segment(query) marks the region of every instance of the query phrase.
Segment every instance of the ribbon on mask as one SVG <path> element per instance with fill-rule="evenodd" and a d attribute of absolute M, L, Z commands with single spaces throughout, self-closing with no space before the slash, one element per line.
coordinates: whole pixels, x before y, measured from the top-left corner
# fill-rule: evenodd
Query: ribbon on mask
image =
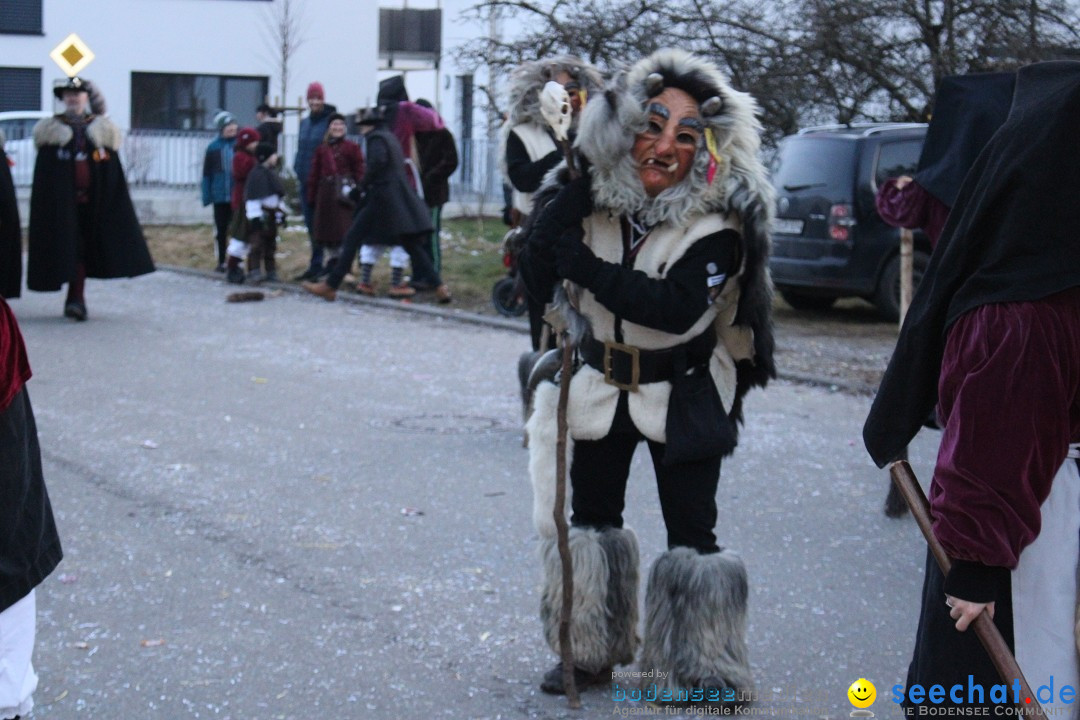
<path fill-rule="evenodd" d="M 709 158 L 706 177 L 709 185 L 713 183 L 716 173 L 723 164 L 723 157 L 720 155 L 714 131 L 712 127 L 706 127 L 705 132 L 705 140 Z"/>

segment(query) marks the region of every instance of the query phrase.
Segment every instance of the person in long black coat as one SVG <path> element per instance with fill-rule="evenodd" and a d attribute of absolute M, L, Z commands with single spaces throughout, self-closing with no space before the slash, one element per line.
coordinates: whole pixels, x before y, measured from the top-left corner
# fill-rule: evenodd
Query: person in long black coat
<path fill-rule="evenodd" d="M 0 297 L 15 298 L 20 297 L 22 268 L 22 253 L 20 219 L 13 181 L 7 157 L 4 151 L 4 136 L 0 132 Z"/>
<path fill-rule="evenodd" d="M 430 211 L 409 184 L 405 174 L 405 161 L 398 140 L 386 127 L 386 115 L 381 107 L 366 112 L 359 122 L 365 137 L 365 174 L 358 189 L 358 211 L 344 241 L 339 261 L 324 282 L 303 282 L 303 288 L 329 301 L 336 299 L 336 293 L 361 244 L 401 245 L 409 254 L 414 273 L 418 276 L 432 279 L 436 286 L 436 297 L 440 303 L 451 302 L 451 292 L 421 247 L 432 230 Z"/>
<path fill-rule="evenodd" d="M 80 321 L 88 318 L 84 292 L 85 278 L 132 277 L 152 272 L 155 268 L 133 206 L 118 152 L 123 138 L 119 129 L 107 116 L 88 113 L 89 88 L 87 82 L 73 77 L 67 85 L 54 89 L 55 94 L 65 102 L 65 113 L 41 120 L 35 127 L 33 135 L 37 150 L 31 198 L 27 287 L 35 291 L 55 291 L 69 285 L 63 315 Z"/>

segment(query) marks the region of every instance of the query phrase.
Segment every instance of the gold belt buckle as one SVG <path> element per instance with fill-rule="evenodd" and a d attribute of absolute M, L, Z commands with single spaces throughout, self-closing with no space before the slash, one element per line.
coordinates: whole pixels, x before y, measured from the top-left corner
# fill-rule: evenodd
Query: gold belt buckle
<path fill-rule="evenodd" d="M 625 391 L 634 392 L 638 390 L 640 374 L 640 359 L 638 347 L 616 342 L 604 342 L 603 366 L 604 382 Z M 631 357 L 631 380 L 629 384 L 620 383 L 612 377 L 612 351 L 623 352 Z"/>

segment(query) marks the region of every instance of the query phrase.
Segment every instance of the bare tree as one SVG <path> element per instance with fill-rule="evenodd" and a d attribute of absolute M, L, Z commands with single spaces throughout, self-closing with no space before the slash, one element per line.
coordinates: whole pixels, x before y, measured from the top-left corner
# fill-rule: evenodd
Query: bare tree
<path fill-rule="evenodd" d="M 264 29 L 274 67 L 277 72 L 281 102 L 287 104 L 289 82 L 292 69 L 292 61 L 305 40 L 306 25 L 303 14 L 303 4 L 297 0 L 273 0 L 268 7 L 264 25 Z"/>
<path fill-rule="evenodd" d="M 472 10 L 480 18 L 496 11 L 523 30 L 508 39 L 487 38 L 465 47 L 458 57 L 463 66 L 483 64 L 503 73 L 522 61 L 562 52 L 578 54 L 605 70 L 639 58 L 660 46 L 677 46 L 708 55 L 722 67 L 735 87 L 752 93 L 762 107 L 767 143 L 808 123 L 883 120 L 926 120 L 938 81 L 946 75 L 1016 68 L 1029 62 L 1057 58 L 1080 44 L 1079 0 L 724 0 L 482 0 Z"/>

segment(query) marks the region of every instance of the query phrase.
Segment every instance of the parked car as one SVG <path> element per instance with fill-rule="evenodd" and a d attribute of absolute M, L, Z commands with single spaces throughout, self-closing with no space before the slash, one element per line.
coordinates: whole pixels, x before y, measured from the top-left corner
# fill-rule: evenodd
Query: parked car
<path fill-rule="evenodd" d="M 878 123 L 807 128 L 782 140 L 772 164 L 772 180 L 778 197 L 773 230 L 773 249 L 770 265 L 773 281 L 781 296 L 795 309 L 825 309 L 839 298 L 855 296 L 871 300 L 883 318 L 895 321 L 899 316 L 899 230 L 885 224 L 876 211 L 874 198 L 880 184 L 889 177 L 914 173 L 926 131 L 926 124 Z M 914 273 L 916 285 L 928 261 L 931 248 L 928 238 L 921 231 L 915 233 Z"/>
<path fill-rule="evenodd" d="M 36 153 L 32 136 L 33 128 L 40 119 L 53 116 L 51 112 L 44 111 L 0 111 L 0 131 L 5 139 L 4 148 L 9 159 L 14 163 L 11 169 L 15 186 L 29 186 L 32 182 L 33 170 Z"/>

